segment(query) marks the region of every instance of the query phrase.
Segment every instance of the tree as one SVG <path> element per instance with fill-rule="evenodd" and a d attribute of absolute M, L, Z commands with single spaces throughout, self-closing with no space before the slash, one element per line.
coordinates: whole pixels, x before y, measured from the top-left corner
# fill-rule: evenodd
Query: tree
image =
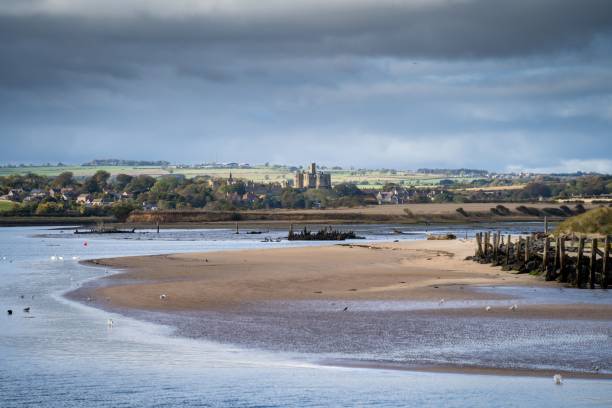
<path fill-rule="evenodd" d="M 98 170 L 93 176 L 86 179 L 84 186 L 85 191 L 91 193 L 95 193 L 100 192 L 106 187 L 108 179 L 110 178 L 110 173 L 103 170 Z"/>
<path fill-rule="evenodd" d="M 128 218 L 131 212 L 139 208 L 140 207 L 133 202 L 129 201 L 121 201 L 111 204 L 111 211 L 112 213 L 118 221 L 123 222 Z"/>
<path fill-rule="evenodd" d="M 305 208 L 305 200 L 303 195 L 295 190 L 290 188 L 287 188 L 282 191 L 280 199 L 283 208 Z"/>
<path fill-rule="evenodd" d="M 61 203 L 47 202 L 46 203 L 42 203 L 37 206 L 35 213 L 37 215 L 60 215 L 64 213 L 64 208 Z"/>
<path fill-rule="evenodd" d="M 549 186 L 543 183 L 533 182 L 528 184 L 523 188 L 522 194 L 524 198 L 528 198 L 551 197 L 551 190 Z"/>
<path fill-rule="evenodd" d="M 364 195 L 363 193 L 355 184 L 351 183 L 342 183 L 334 186 L 332 190 L 340 197 L 345 196 L 351 197 Z"/>
<path fill-rule="evenodd" d="M 111 176 L 109 172 L 102 170 L 98 170 L 93 176 L 93 177 L 100 187 L 102 188 L 106 186 L 107 182 L 110 177 Z"/>
<path fill-rule="evenodd" d="M 61 188 L 70 186 L 74 184 L 76 182 L 73 178 L 73 173 L 71 172 L 62 172 L 55 178 L 52 184 L 53 188 Z"/>
<path fill-rule="evenodd" d="M 118 174 L 115 178 L 115 187 L 119 190 L 124 190 L 127 185 L 133 180 L 133 177 L 129 175 L 125 174 Z"/>
<path fill-rule="evenodd" d="M 130 181 L 125 190 L 131 193 L 137 194 L 146 192 L 152 188 L 156 181 L 153 177 L 145 175 L 141 175 L 136 177 L 135 177 Z"/>

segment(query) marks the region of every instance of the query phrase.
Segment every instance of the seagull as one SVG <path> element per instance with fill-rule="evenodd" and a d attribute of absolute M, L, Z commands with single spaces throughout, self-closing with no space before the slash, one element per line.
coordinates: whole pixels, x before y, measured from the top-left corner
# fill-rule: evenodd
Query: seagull
<path fill-rule="evenodd" d="M 514 311 L 516 311 L 518 308 L 519 307 L 515 304 L 513 304 L 510 308 L 509 306 L 509 310 Z"/>
<path fill-rule="evenodd" d="M 438 303 L 440 304 L 438 305 L 441 305 L 445 303 L 445 299 L 441 298 L 443 299 L 440 299 Z"/>
<path fill-rule="evenodd" d="M 556 374 L 553 376 L 553 380 L 556 385 L 561 385 L 563 381 L 561 374 Z"/>
<path fill-rule="evenodd" d="M 160 296 L 160 300 L 165 300 L 167 297 L 167 295 L 165 294 L 161 294 Z"/>
<path fill-rule="evenodd" d="M 61 262 L 62 261 L 64 260 L 63 256 L 59 256 L 58 258 Z"/>
<path fill-rule="evenodd" d="M 491 309 L 491 307 L 490 306 L 486 306 L 485 310 L 488 311 L 492 310 Z"/>
<path fill-rule="evenodd" d="M 52 256 L 49 258 L 53 261 L 54 261 L 58 258 L 56 256 Z"/>
<path fill-rule="evenodd" d="M 29 313 L 30 311 L 30 307 L 27 307 L 23 309 L 24 312 Z"/>
<path fill-rule="evenodd" d="M 107 319 L 107 326 L 110 327 L 108 328 L 113 327 L 114 322 L 113 321 L 112 319 Z"/>
<path fill-rule="evenodd" d="M 347 311 L 348 310 L 348 306 L 344 308 L 343 311 Z"/>

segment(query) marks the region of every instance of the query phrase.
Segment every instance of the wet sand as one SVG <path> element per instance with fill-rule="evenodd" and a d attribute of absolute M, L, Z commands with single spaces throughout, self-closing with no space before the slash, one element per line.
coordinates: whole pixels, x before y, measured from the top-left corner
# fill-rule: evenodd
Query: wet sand
<path fill-rule="evenodd" d="M 105 308 L 140 313 L 145 318 L 176 326 L 179 334 L 258 348 L 298 352 L 334 354 L 325 363 L 345 366 L 437 371 L 454 371 L 497 374 L 546 375 L 555 370 L 546 367 L 560 365 L 582 377 L 609 377 L 612 363 L 607 352 L 583 350 L 574 355 L 567 350 L 581 335 L 598 342 L 594 347 L 610 349 L 612 304 L 521 304 L 517 310 L 510 310 L 511 298 L 508 294 L 475 290 L 479 286 L 491 287 L 508 285 L 529 288 L 559 288 L 559 284 L 528 275 L 514 275 L 496 268 L 464 260 L 474 249 L 474 243 L 457 240 L 341 245 L 317 247 L 217 252 L 102 259 L 90 263 L 123 271 L 71 293 L 70 297 L 81 300 L 89 296 Z M 395 302 L 432 303 L 426 310 L 393 310 Z M 358 309 L 369 302 L 390 306 L 389 310 Z M 553 342 L 548 354 L 545 344 L 538 344 L 540 332 Z M 480 302 L 478 306 L 446 307 L 463 301 Z M 589 372 L 594 365 L 602 365 L 602 373 Z M 495 305 L 488 312 L 483 306 L 488 301 Z"/>
<path fill-rule="evenodd" d="M 468 285 L 554 285 L 528 275 L 512 275 L 486 265 L 480 265 L 463 259 L 473 253 L 473 242 L 457 241 L 417 241 L 398 243 L 333 245 L 321 247 L 235 251 L 101 259 L 94 264 L 124 271 L 107 279 L 110 286 L 95 289 L 95 296 L 109 298 L 114 306 L 146 310 L 224 310 L 255 302 L 281 300 L 426 300 L 496 298 L 492 295 L 465 291 Z M 166 294 L 166 300 L 160 300 L 160 294 Z"/>

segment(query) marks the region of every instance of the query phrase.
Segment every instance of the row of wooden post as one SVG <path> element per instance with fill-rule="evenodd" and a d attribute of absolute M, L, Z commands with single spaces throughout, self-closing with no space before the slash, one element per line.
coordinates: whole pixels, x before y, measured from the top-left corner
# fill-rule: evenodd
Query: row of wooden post
<path fill-rule="evenodd" d="M 585 280 L 591 289 L 595 288 L 596 282 L 603 288 L 607 288 L 610 280 L 610 237 L 606 236 L 603 243 L 603 251 L 598 246 L 600 241 L 596 238 L 590 239 L 591 247 L 589 259 L 585 259 L 586 238 L 581 236 L 578 240 L 577 254 L 575 259 L 567 254 L 566 242 L 567 238 L 559 236 L 554 239 L 554 254 L 551 254 L 551 238 L 547 236 L 543 238 L 543 249 L 541 253 L 535 249 L 536 239 L 535 233 L 524 238 L 519 236 L 516 242 L 512 243 L 512 236 L 508 235 L 504 246 L 504 238 L 500 232 L 493 233 L 485 232 L 476 234 L 476 255 L 478 259 L 490 261 L 498 265 L 503 263 L 508 266 L 513 254 L 515 261 L 526 265 L 536 255 L 535 260 L 541 259 L 540 269 L 545 275 L 546 280 L 554 280 L 558 278 L 560 282 L 569 282 L 571 271 L 571 284 L 581 288 Z M 597 264 L 597 255 L 602 259 L 602 265 L 599 282 L 596 281 Z M 554 256 L 551 269 L 550 255 Z M 573 260 L 573 270 L 568 266 Z M 501 247 L 505 247 L 505 253 L 501 253 Z M 585 269 L 587 274 L 583 277 Z"/>

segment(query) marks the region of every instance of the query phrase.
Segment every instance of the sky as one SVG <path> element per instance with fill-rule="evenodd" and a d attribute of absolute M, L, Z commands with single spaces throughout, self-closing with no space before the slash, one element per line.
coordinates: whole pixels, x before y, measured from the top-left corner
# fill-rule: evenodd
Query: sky
<path fill-rule="evenodd" d="M 166 160 L 176 163 L 229 162 L 304 164 L 315 161 L 323 164 L 375 168 L 465 167 L 504 171 L 572 172 L 577 170 L 612 173 L 612 2 L 608 0 L 291 0 L 0 0 L 0 163 L 81 163 L 96 158 Z"/>

